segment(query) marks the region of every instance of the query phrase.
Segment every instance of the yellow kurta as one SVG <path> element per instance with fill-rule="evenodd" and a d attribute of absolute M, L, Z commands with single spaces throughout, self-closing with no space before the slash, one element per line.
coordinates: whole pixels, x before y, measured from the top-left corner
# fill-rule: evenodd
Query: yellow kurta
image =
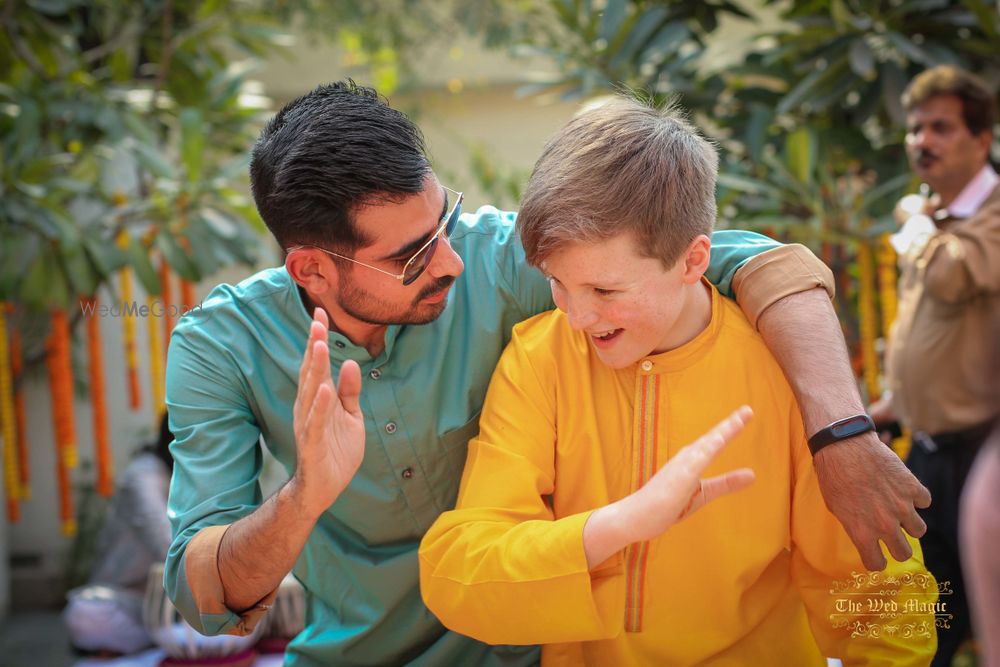
<path fill-rule="evenodd" d="M 429 608 L 450 628 L 494 644 L 544 644 L 543 664 L 584 659 L 589 665 L 825 665 L 823 656 L 841 657 L 846 665 L 927 665 L 936 647 L 933 608 L 938 589 L 922 564 L 919 546 L 913 540 L 915 558 L 868 576 L 850 540 L 821 497 L 797 406 L 780 368 L 737 307 L 714 293 L 711 325 L 690 343 L 618 371 L 602 365 L 583 334 L 573 331 L 561 311 L 542 314 L 518 325 L 491 382 L 477 438 L 472 440 L 456 509 L 441 516 L 424 538 L 420 550 L 421 591 Z M 634 492 L 675 453 L 743 403 L 751 405 L 756 417 L 706 471 L 706 477 L 747 465 L 755 470 L 758 481 L 749 489 L 715 501 L 654 540 L 629 547 L 589 573 L 581 535 L 590 511 Z M 895 603 L 900 616 L 880 618 L 870 613 L 883 602 Z M 881 594 L 886 578 L 896 576 L 898 592 Z"/>

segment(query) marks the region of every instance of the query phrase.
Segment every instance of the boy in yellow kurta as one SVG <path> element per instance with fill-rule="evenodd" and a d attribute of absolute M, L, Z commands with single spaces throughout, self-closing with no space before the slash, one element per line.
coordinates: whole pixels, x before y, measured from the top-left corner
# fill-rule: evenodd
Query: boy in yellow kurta
<path fill-rule="evenodd" d="M 420 549 L 421 587 L 426 604 L 446 626 L 489 643 L 543 644 L 542 664 L 564 661 L 594 665 L 825 665 L 825 655 L 842 659 L 845 665 L 927 665 L 935 650 L 936 585 L 922 564 L 919 545 L 913 541 L 914 557 L 878 573 L 866 573 L 844 529 L 823 504 L 794 396 L 774 359 L 741 311 L 700 278 L 708 263 L 717 161 L 713 148 L 672 110 L 655 110 L 632 100 L 618 100 L 578 117 L 552 139 L 536 165 L 517 222 L 529 260 L 549 275 L 557 310 L 520 323 L 494 374 L 480 423 L 480 435 L 472 441 L 456 509 L 442 515 L 426 535 Z M 754 419 L 738 411 L 707 437 L 698 437 L 744 403 L 753 407 Z"/>

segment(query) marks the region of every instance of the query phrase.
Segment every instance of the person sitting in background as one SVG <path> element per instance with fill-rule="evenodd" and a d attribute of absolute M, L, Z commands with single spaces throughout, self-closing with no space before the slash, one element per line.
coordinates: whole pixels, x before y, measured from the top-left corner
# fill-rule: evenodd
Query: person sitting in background
<path fill-rule="evenodd" d="M 542 664 L 635 665 L 821 665 L 827 655 L 850 665 L 927 665 L 935 649 L 934 582 L 922 564 L 918 542 L 911 539 L 913 557 L 887 567 L 884 580 L 924 584 L 898 593 L 879 576 L 869 577 L 845 529 L 825 506 L 810 453 L 835 440 L 834 424 L 807 440 L 798 405 L 781 369 L 741 310 L 704 280 L 715 217 L 716 152 L 679 113 L 620 98 L 574 119 L 548 143 L 530 178 L 516 225 L 529 263 L 547 274 L 557 309 L 519 323 L 490 383 L 477 437 L 470 442 L 456 509 L 441 515 L 425 536 L 419 549 L 421 589 L 426 605 L 448 628 L 492 644 L 542 644 Z M 891 624 L 910 628 L 907 632 L 886 631 L 871 605 L 899 610 Z M 835 428 L 872 428 L 870 418 L 860 415 Z M 851 592 L 835 594 L 839 582 Z"/>
<path fill-rule="evenodd" d="M 139 451 L 120 475 L 115 493 L 109 504 L 106 520 L 98 538 L 93 566 L 86 585 L 69 591 L 63 617 L 73 647 L 81 652 L 104 654 L 129 654 L 152 644 L 142 622 L 142 603 L 149 570 L 152 564 L 164 561 L 171 539 L 171 531 L 167 513 L 167 500 L 173 461 L 168 447 L 173 438 L 164 413 L 157 441 Z"/>

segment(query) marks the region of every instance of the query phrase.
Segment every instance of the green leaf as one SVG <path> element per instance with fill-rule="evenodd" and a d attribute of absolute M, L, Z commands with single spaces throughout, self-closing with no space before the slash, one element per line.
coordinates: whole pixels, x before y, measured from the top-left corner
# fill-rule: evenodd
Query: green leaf
<path fill-rule="evenodd" d="M 53 255 L 53 250 L 47 249 L 39 253 L 27 272 L 19 292 L 19 299 L 32 310 L 41 311 L 53 307 L 65 307 L 69 299 L 69 292 L 63 272 L 59 270 L 52 270 L 58 261 Z"/>
<path fill-rule="evenodd" d="M 172 165 L 168 162 L 159 149 L 151 145 L 132 140 L 127 142 L 135 156 L 142 166 L 158 177 L 173 180 L 176 178 L 176 173 Z"/>
<path fill-rule="evenodd" d="M 690 32 L 684 24 L 679 22 L 673 22 L 664 26 L 649 43 L 644 50 L 640 58 L 642 62 L 652 61 L 657 62 L 662 61 L 679 52 L 681 45 L 690 37 Z"/>
<path fill-rule="evenodd" d="M 876 72 L 874 65 L 874 55 L 865 40 L 863 36 L 860 36 L 852 42 L 849 49 L 849 60 L 852 71 L 860 77 L 869 81 L 875 78 Z"/>
<path fill-rule="evenodd" d="M 608 0 L 602 14 L 600 23 L 599 36 L 607 42 L 610 43 L 618 32 L 625 20 L 627 7 L 625 0 Z"/>
<path fill-rule="evenodd" d="M 963 3 L 977 18 L 979 26 L 988 37 L 995 39 L 998 37 L 998 25 L 1000 25 L 1000 4 L 993 8 L 981 0 L 965 0 Z"/>
<path fill-rule="evenodd" d="M 125 251 L 127 256 L 128 262 L 141 282 L 148 295 L 159 295 L 161 291 L 161 286 L 158 274 L 153 266 L 147 248 L 136 238 L 130 238 L 129 243 Z"/>
<path fill-rule="evenodd" d="M 759 194 L 764 194 L 776 196 L 781 196 L 781 191 L 765 181 L 751 177 L 730 173 L 719 173 L 717 181 L 719 186 L 742 193 Z"/>
<path fill-rule="evenodd" d="M 181 130 L 181 159 L 186 171 L 188 181 L 195 184 L 199 183 L 202 175 L 203 157 L 205 145 L 205 128 L 204 119 L 201 110 L 189 107 L 182 110 L 179 115 L 179 119 Z"/>
<path fill-rule="evenodd" d="M 817 67 L 809 74 L 805 77 L 791 90 L 781 99 L 777 107 L 776 111 L 779 115 L 787 113 L 798 106 L 811 94 L 813 89 L 820 81 L 826 72 L 826 68 L 821 68 Z"/>
<path fill-rule="evenodd" d="M 896 32 L 891 31 L 886 33 L 887 38 L 909 59 L 927 67 L 931 67 L 936 64 L 933 59 L 928 53 L 904 36 Z"/>
<path fill-rule="evenodd" d="M 62 244 L 59 248 L 59 254 L 61 258 L 62 270 L 75 293 L 89 296 L 94 294 L 100 281 L 94 272 L 82 245 L 77 243 L 74 244 Z"/>
<path fill-rule="evenodd" d="M 92 236 L 84 237 L 82 241 L 83 247 L 96 269 L 103 278 L 107 278 L 124 266 L 128 261 L 127 255 L 113 243 L 102 241 Z"/>
<path fill-rule="evenodd" d="M 850 13 L 842 0 L 830 0 L 830 15 L 838 32 L 842 32 L 848 27 L 850 20 Z"/>
<path fill-rule="evenodd" d="M 668 10 L 663 7 L 655 6 L 640 15 L 620 47 L 611 59 L 610 66 L 616 68 L 631 60 L 637 52 L 651 37 L 669 15 Z"/>
<path fill-rule="evenodd" d="M 744 136 L 749 155 L 755 160 L 759 160 L 764 145 L 766 141 L 770 124 L 773 116 L 769 107 L 759 103 L 752 103 L 750 109 L 750 117 L 747 123 L 746 131 Z"/>
<path fill-rule="evenodd" d="M 156 246 L 163 253 L 166 258 L 168 263 L 175 272 L 184 279 L 190 282 L 198 282 L 201 277 L 197 268 L 191 259 L 183 250 L 173 235 L 168 232 L 163 232 L 158 235 L 156 239 Z"/>

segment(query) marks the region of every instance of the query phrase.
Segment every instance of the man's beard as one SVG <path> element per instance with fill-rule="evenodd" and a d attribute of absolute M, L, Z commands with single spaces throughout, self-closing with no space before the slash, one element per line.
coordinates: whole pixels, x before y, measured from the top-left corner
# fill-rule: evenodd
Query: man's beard
<path fill-rule="evenodd" d="M 365 290 L 359 285 L 348 279 L 341 278 L 342 287 L 336 298 L 338 306 L 351 317 L 368 324 L 384 326 L 410 324 L 418 325 L 430 323 L 440 316 L 447 304 L 446 299 L 436 303 L 421 303 L 424 298 L 438 293 L 450 287 L 455 281 L 455 276 L 448 276 L 440 279 L 422 288 L 407 306 L 397 306 L 383 301 L 374 293 Z"/>

